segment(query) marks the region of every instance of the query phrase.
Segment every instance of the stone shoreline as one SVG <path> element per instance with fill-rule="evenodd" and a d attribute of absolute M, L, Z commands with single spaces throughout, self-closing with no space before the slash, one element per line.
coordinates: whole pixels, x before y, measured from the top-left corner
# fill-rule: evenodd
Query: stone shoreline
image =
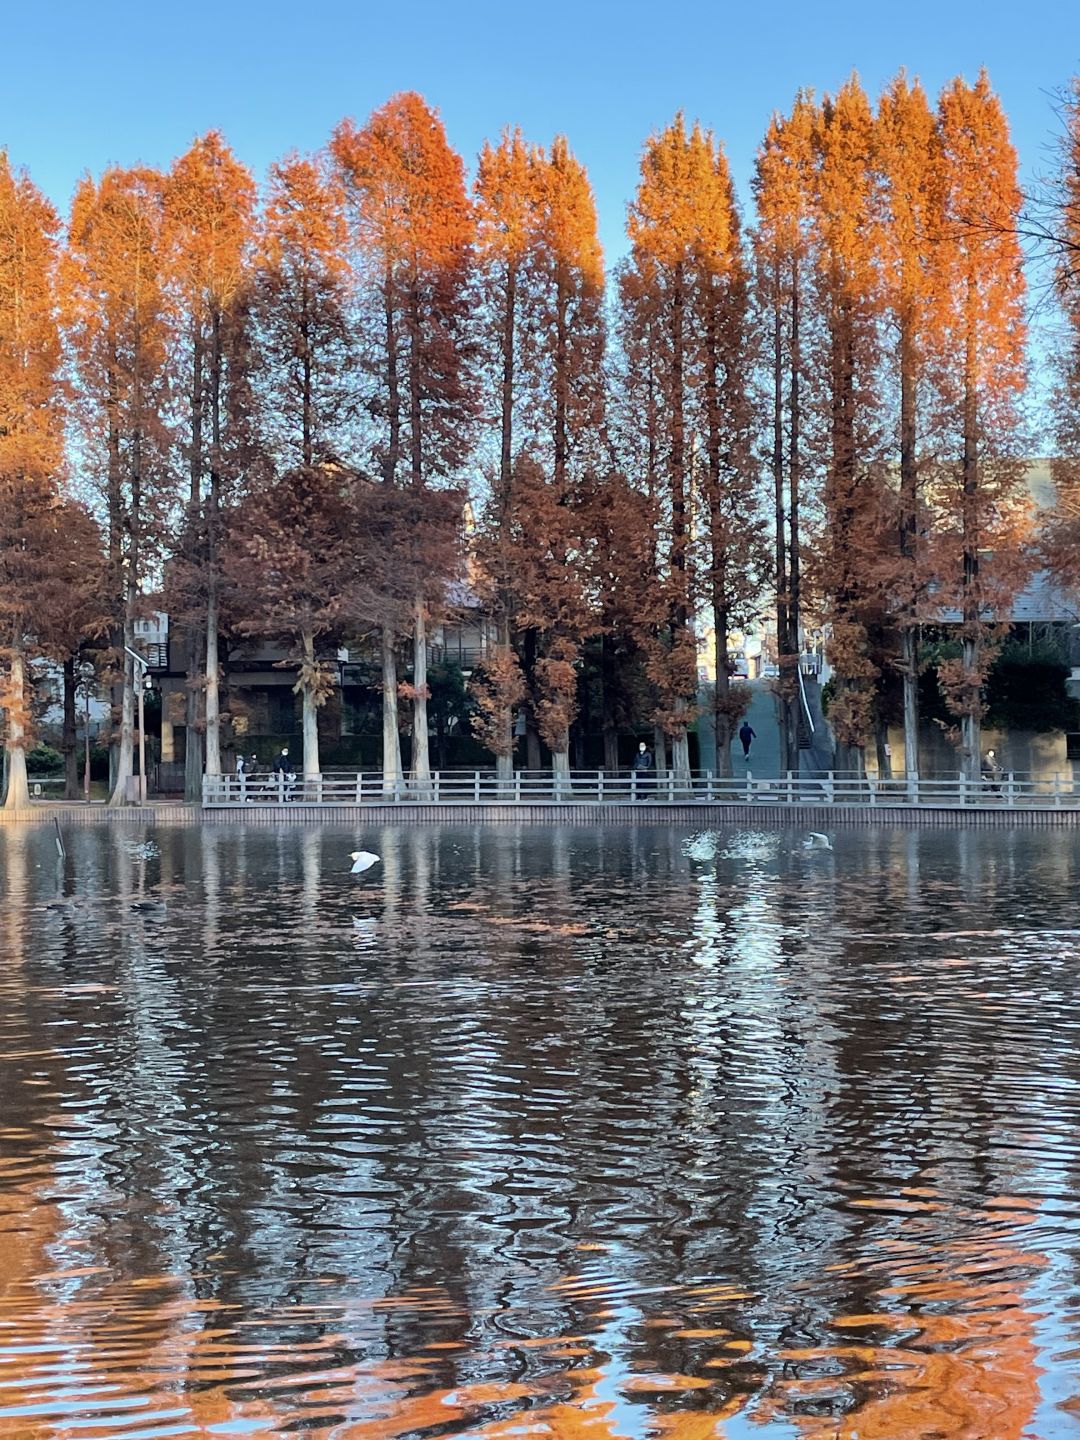
<path fill-rule="evenodd" d="M 440 803 L 333 805 L 261 805 L 214 809 L 174 802 L 110 809 L 103 805 L 40 804 L 24 810 L 0 811 L 0 824 L 52 824 L 55 818 L 62 827 L 105 826 L 340 825 L 347 826 L 471 824 L 606 825 L 657 826 L 663 824 L 818 829 L 878 826 L 909 828 L 943 828 L 1080 827 L 1080 807 L 989 807 L 824 805 L 773 803 L 651 802 L 612 802 Z"/>

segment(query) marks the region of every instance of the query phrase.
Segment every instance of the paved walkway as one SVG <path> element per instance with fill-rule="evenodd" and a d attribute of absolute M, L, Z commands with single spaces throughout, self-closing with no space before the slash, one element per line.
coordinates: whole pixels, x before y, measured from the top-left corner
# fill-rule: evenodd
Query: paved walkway
<path fill-rule="evenodd" d="M 755 738 L 752 742 L 749 761 L 744 761 L 742 747 L 737 735 L 731 739 L 732 775 L 743 778 L 748 768 L 755 777 L 774 778 L 782 774 L 775 698 L 767 680 L 755 680 L 748 682 L 751 693 L 751 702 L 746 717 L 755 733 Z M 703 715 L 699 729 L 700 769 L 717 770 L 715 735 L 710 715 Z"/>

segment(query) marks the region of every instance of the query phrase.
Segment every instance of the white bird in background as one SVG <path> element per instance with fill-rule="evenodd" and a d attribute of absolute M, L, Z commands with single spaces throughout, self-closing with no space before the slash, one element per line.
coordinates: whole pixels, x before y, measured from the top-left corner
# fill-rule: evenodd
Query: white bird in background
<path fill-rule="evenodd" d="M 829 838 L 824 834 L 817 832 L 810 832 L 809 836 L 804 843 L 804 848 L 818 850 L 827 850 L 832 851 L 833 847 Z"/>
<path fill-rule="evenodd" d="M 381 860 L 378 855 L 368 852 L 359 851 L 350 853 L 350 857 L 353 861 L 351 873 L 356 874 L 363 873 Z"/>

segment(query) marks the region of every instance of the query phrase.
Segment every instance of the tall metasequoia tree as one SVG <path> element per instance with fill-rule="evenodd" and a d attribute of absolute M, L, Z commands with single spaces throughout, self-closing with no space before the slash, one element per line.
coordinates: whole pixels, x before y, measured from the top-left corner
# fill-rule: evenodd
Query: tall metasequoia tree
<path fill-rule="evenodd" d="M 250 437 L 244 433 L 249 411 L 246 321 L 256 189 L 249 171 L 236 160 L 219 132 L 210 131 L 175 162 L 166 185 L 166 220 L 181 350 L 173 362 L 182 366 L 189 491 L 179 566 L 183 568 L 182 584 L 195 591 L 187 619 L 188 638 L 186 716 L 185 793 L 189 800 L 198 798 L 201 776 L 199 697 L 200 680 L 205 684 L 206 774 L 221 775 L 219 634 L 222 508 L 238 478 L 238 470 L 252 464 Z M 199 663 L 200 640 L 205 642 L 204 665 Z"/>
<path fill-rule="evenodd" d="M 536 654 L 528 669 L 538 730 L 551 752 L 554 774 L 566 777 L 570 768 L 569 731 L 577 712 L 577 664 L 582 642 L 595 629 L 595 612 L 583 583 L 588 569 L 588 498 L 599 482 L 602 463 L 601 437 L 604 423 L 604 274 L 594 195 L 585 168 L 572 153 L 565 138 L 557 136 L 538 165 L 540 215 L 536 255 L 537 317 L 539 342 L 536 431 L 530 451 L 544 478 L 544 486 L 529 484 L 518 503 L 549 514 L 547 543 L 554 561 L 546 620 L 538 609 L 529 628 L 537 632 Z M 524 530 L 538 530 L 535 516 L 524 522 Z M 567 571 L 561 585 L 557 565 Z"/>
<path fill-rule="evenodd" d="M 120 744 L 110 805 L 124 805 L 133 768 L 135 672 L 131 656 L 146 573 L 160 545 L 171 493 L 168 459 L 170 437 L 164 424 L 167 352 L 170 336 L 163 235 L 164 179 L 156 170 L 108 168 L 98 183 L 88 177 L 79 183 L 73 202 L 64 266 L 67 327 L 78 380 L 78 400 L 86 431 L 87 460 L 101 478 L 107 512 L 109 581 L 115 619 L 112 640 L 115 663 L 122 667 Z"/>
<path fill-rule="evenodd" d="M 378 396 L 373 408 L 381 424 L 376 451 L 384 482 L 422 487 L 459 476 L 470 451 L 476 407 L 472 377 L 469 289 L 473 219 L 460 156 L 449 146 L 440 117 L 416 93 L 402 93 L 374 112 L 362 130 L 346 119 L 335 130 L 329 148 L 348 193 L 355 226 L 363 300 L 372 322 L 369 331 Z M 436 576 L 416 596 L 413 620 L 413 779 L 419 788 L 430 786 L 427 667 L 429 610 L 444 600 L 438 588 L 448 577 Z M 392 634 L 383 637 L 384 736 L 384 783 L 392 786 L 400 772 L 396 714 L 397 677 Z"/>
<path fill-rule="evenodd" d="M 1062 110 L 1065 127 L 1061 139 L 1059 168 L 1050 197 L 1051 213 L 1049 228 L 1053 243 L 1055 292 L 1064 324 L 1058 334 L 1055 360 L 1056 380 L 1052 403 L 1057 452 L 1052 468 L 1056 492 L 1055 510 L 1046 543 L 1047 559 L 1056 578 L 1072 593 L 1080 592 L 1080 77 L 1073 80 Z"/>
<path fill-rule="evenodd" d="M 8 769 L 7 807 L 22 808 L 29 804 L 25 757 L 29 735 L 29 688 L 26 664 L 38 643 L 42 626 L 63 601 L 63 551 L 57 547 L 58 480 L 63 462 L 63 425 L 58 378 L 60 355 L 56 294 L 58 216 L 25 173 L 12 171 L 6 152 L 0 150 L 0 664 L 0 704 L 5 716 Z"/>
<path fill-rule="evenodd" d="M 659 574 L 667 601 L 666 621 L 652 637 L 651 672 L 659 690 L 665 727 L 673 737 L 673 769 L 681 779 L 689 775 L 687 723 L 696 692 L 696 654 L 693 619 L 698 602 L 708 603 L 714 620 L 717 674 L 715 712 L 720 773 L 730 773 L 729 735 L 743 698 L 731 690 L 728 630 L 746 618 L 761 585 L 763 533 L 753 486 L 751 372 L 753 354 L 747 276 L 734 195 L 726 160 L 712 136 L 696 125 L 688 134 L 681 114 L 664 132 L 648 141 L 642 160 L 642 178 L 627 222 L 633 252 L 621 282 L 627 362 L 645 391 L 644 428 L 652 483 L 660 489 L 668 539 Z"/>
<path fill-rule="evenodd" d="M 876 164 L 882 189 L 882 212 L 879 238 L 884 312 L 893 355 L 890 373 L 899 392 L 898 433 L 899 451 L 897 523 L 899 543 L 896 571 L 889 588 L 900 637 L 906 776 L 918 773 L 918 641 L 920 621 L 925 614 L 930 584 L 925 530 L 927 513 L 923 495 L 924 465 L 920 445 L 927 445 L 926 388 L 927 357 L 939 346 L 940 307 L 935 304 L 936 247 L 941 235 L 941 157 L 935 117 L 920 83 L 910 84 L 903 72 L 893 80 L 880 98 L 874 136 Z"/>
<path fill-rule="evenodd" d="M 635 585 L 630 635 L 632 650 L 642 658 L 651 692 L 657 772 L 665 772 L 668 736 L 659 719 L 665 712 L 657 682 L 657 668 L 665 653 L 663 641 L 669 630 L 671 609 L 665 578 L 668 554 L 663 521 L 666 494 L 664 377 L 668 369 L 668 328 L 654 262 L 646 255 L 636 255 L 619 267 L 617 279 L 617 332 L 616 375 L 611 418 L 618 451 L 630 481 L 645 501 L 650 545 L 642 574 L 643 586 Z"/>
<path fill-rule="evenodd" d="M 944 473 L 937 497 L 944 550 L 942 596 L 952 599 L 961 612 L 962 658 L 942 665 L 939 674 L 950 707 L 961 721 L 963 770 L 971 780 L 980 777 L 984 680 L 993 657 L 993 629 L 1007 618 L 1010 602 L 1023 577 L 1017 546 L 1018 515 L 1023 503 L 1022 471 L 1011 452 L 1018 430 L 1017 403 L 1025 381 L 1024 280 L 1017 222 L 1021 201 L 1015 153 L 1002 107 L 984 71 L 973 86 L 958 78 L 944 89 L 938 107 L 943 187 L 941 244 L 936 248 L 940 270 L 943 341 L 938 385 L 942 398 L 945 431 L 943 443 Z"/>
<path fill-rule="evenodd" d="M 474 727 L 479 739 L 495 754 L 498 779 L 508 781 L 513 773 L 514 708 L 525 695 L 524 681 L 513 643 L 516 552 L 512 534 L 511 513 L 515 455 L 529 428 L 528 395 L 537 370 L 536 303 L 536 255 L 540 225 L 540 178 L 543 155 L 516 131 L 507 131 L 496 148 L 486 143 L 479 157 L 474 193 L 478 271 L 481 300 L 481 346 L 494 403 L 489 407 L 498 435 L 498 459 L 483 514 L 478 551 L 498 637 L 473 685 L 479 708 Z"/>
<path fill-rule="evenodd" d="M 711 149 L 698 125 L 688 135 L 681 113 L 669 127 L 647 141 L 641 160 L 641 179 L 629 210 L 627 228 L 631 244 L 630 266 L 636 272 L 639 290 L 648 284 L 657 322 L 652 330 L 659 347 L 655 367 L 660 427 L 659 473 L 664 479 L 663 507 L 667 538 L 662 577 L 669 606 L 666 633 L 657 634 L 651 672 L 659 690 L 664 727 L 671 736 L 673 768 L 677 779 L 688 781 L 690 771 L 687 729 L 696 694 L 696 649 L 692 625 L 695 599 L 690 563 L 692 447 L 688 430 L 688 372 L 694 353 L 692 301 L 695 249 L 699 239 L 697 205 L 703 188 L 708 192 L 712 176 Z"/>
<path fill-rule="evenodd" d="M 804 412 L 805 316 L 808 304 L 810 227 L 813 200 L 814 140 L 818 109 L 807 93 L 798 94 L 789 118 L 774 114 L 758 155 L 754 185 L 758 221 L 754 238 L 757 267 L 757 293 L 768 350 L 770 375 L 771 449 L 775 519 L 775 588 L 779 676 L 778 704 L 781 751 L 788 770 L 799 770 L 798 730 L 800 705 L 797 670 L 801 645 L 801 543 L 800 524 L 804 463 Z"/>
<path fill-rule="evenodd" d="M 749 300 L 749 281 L 732 181 L 723 151 L 706 135 L 706 142 L 713 151 L 711 185 L 704 175 L 698 210 L 701 233 L 695 249 L 693 303 L 698 337 L 698 420 L 701 436 L 698 491 L 700 519 L 702 592 L 711 610 L 715 642 L 714 720 L 718 774 L 731 774 L 730 740 L 750 696 L 746 687 L 731 687 L 733 665 L 728 647 L 728 630 L 750 624 L 769 568 L 769 548 L 757 494 L 752 383 L 755 343 Z"/>
<path fill-rule="evenodd" d="M 876 390 L 878 359 L 876 236 L 878 225 L 878 195 L 874 165 L 874 122 L 868 98 L 854 77 L 823 104 L 814 136 L 817 155 L 815 199 L 812 220 L 815 244 L 816 282 L 826 335 L 828 450 L 823 492 L 823 525 L 818 559 L 829 626 L 828 653 L 837 686 L 828 716 L 837 744 L 837 768 L 863 770 L 864 747 L 875 722 L 875 684 L 879 671 L 874 661 L 871 628 L 880 614 L 880 537 L 884 499 L 879 411 Z"/>

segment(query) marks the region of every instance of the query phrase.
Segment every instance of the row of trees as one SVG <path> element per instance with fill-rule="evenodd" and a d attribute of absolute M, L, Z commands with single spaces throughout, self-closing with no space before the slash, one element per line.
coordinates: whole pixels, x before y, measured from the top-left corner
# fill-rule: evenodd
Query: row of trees
<path fill-rule="evenodd" d="M 66 229 L 27 177 L 0 157 L 0 594 L 10 804 L 24 801 L 28 662 L 39 653 L 67 663 L 86 644 L 102 656 L 117 705 L 114 801 L 121 802 L 133 762 L 135 625 L 157 591 L 186 639 L 188 789 L 221 770 L 227 639 L 260 634 L 288 644 L 304 703 L 305 769 L 318 770 L 316 712 L 331 687 L 327 646 L 365 643 L 380 660 L 386 782 L 401 775 L 398 704 L 411 708 L 414 780 L 428 781 L 427 637 L 466 572 L 498 636 L 474 684 L 478 733 L 504 772 L 512 765 L 516 713 L 526 713 L 529 763 L 546 743 L 556 769 L 567 769 L 583 646 L 599 644 L 607 763 L 628 716 L 651 716 L 682 773 L 697 702 L 697 634 L 709 625 L 717 643 L 715 714 L 721 768 L 746 695 L 731 683 L 727 635 L 776 605 L 784 743 L 796 768 L 796 657 L 806 616 L 825 626 L 838 689 L 829 712 L 844 764 L 857 765 L 881 718 L 880 693 L 890 673 L 902 676 L 909 765 L 914 765 L 919 626 L 955 609 L 964 650 L 939 676 L 963 733 L 964 765 L 977 770 L 983 683 L 1008 606 L 1027 565 L 1020 411 L 1026 376 L 1021 237 L 1027 222 L 1005 115 L 986 78 L 947 85 L 936 106 L 901 74 L 873 105 L 855 79 L 820 101 L 805 93 L 771 122 L 757 157 L 754 230 L 745 235 L 726 157 L 712 134 L 679 118 L 646 143 L 627 225 L 629 254 L 607 282 L 589 178 L 563 137 L 542 148 L 512 130 L 480 153 L 472 189 L 437 116 L 417 94 L 396 95 L 361 127 L 344 120 L 323 152 L 274 164 L 262 192 L 216 131 L 201 138 L 168 171 L 114 168 L 79 183 Z M 1080 313 L 1075 294 L 1080 102 L 1067 104 L 1060 205 L 1043 228 L 1054 244 L 1065 329 L 1058 420 L 1063 454 L 1076 456 Z M 1071 567 L 1069 514 L 1062 510 L 1051 558 Z"/>

